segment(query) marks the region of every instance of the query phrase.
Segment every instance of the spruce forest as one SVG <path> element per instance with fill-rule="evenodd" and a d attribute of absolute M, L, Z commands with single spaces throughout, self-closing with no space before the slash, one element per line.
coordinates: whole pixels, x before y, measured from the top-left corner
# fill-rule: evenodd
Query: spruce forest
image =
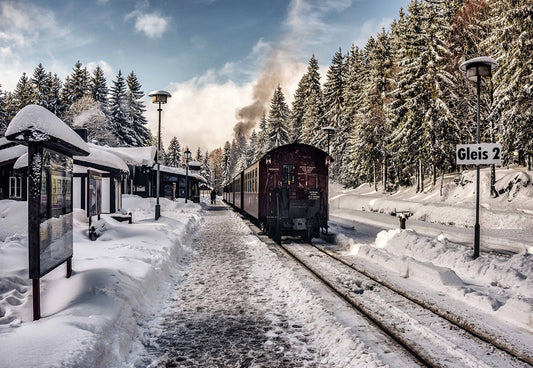
<path fill-rule="evenodd" d="M 366 181 L 385 190 L 392 190 L 400 185 L 416 185 L 418 190 L 423 190 L 423 180 L 429 176 L 435 183 L 439 175 L 457 170 L 455 163 L 455 148 L 458 143 L 476 143 L 476 84 L 467 80 L 459 68 L 463 61 L 480 56 L 491 56 L 499 65 L 491 77 L 483 79 L 481 89 L 481 141 L 502 143 L 504 164 L 516 163 L 531 168 L 533 137 L 533 3 L 529 0 L 413 0 L 406 10 L 401 10 L 388 31 L 384 29 L 374 37 L 370 37 L 363 49 L 353 45 L 346 53 L 339 49 L 333 56 L 324 83 L 320 82 L 319 63 L 313 54 L 309 61 L 307 71 L 300 80 L 289 108 L 280 86 L 274 91 L 268 111 L 248 138 L 237 132 L 235 138 L 219 150 L 223 176 L 226 181 L 274 146 L 295 142 L 310 144 L 327 150 L 327 136 L 321 128 L 332 125 L 336 131 L 330 142 L 331 155 L 334 159 L 330 173 L 333 179 L 347 186 L 356 186 Z"/>

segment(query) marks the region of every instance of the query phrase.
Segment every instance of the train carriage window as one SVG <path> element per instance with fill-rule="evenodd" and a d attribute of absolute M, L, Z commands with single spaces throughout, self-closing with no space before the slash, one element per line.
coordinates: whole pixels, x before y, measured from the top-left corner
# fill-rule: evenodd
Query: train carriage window
<path fill-rule="evenodd" d="M 288 184 L 290 185 L 295 183 L 295 165 L 283 165 L 282 168 L 282 183 L 284 184 Z"/>

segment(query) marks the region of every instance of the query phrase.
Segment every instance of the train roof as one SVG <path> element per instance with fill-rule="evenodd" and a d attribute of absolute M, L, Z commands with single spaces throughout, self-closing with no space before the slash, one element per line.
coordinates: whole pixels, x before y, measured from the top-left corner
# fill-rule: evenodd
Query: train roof
<path fill-rule="evenodd" d="M 255 161 L 247 167 L 244 171 L 258 162 L 264 159 L 265 159 L 266 156 L 271 154 L 277 151 L 285 149 L 291 147 L 297 146 L 309 148 L 322 154 L 325 156 L 328 156 L 328 153 L 319 148 L 315 147 L 316 146 L 300 143 L 292 143 L 276 147 L 268 151 L 259 159 Z M 232 181 L 233 180 L 238 176 L 239 176 L 242 171 L 240 171 L 240 172 L 232 177 Z M 330 161 L 333 162 L 333 158 L 330 157 Z"/>
<path fill-rule="evenodd" d="M 321 153 L 326 156 L 328 156 L 328 153 L 319 148 L 315 146 L 301 143 L 290 143 L 292 144 L 287 144 L 280 146 L 274 148 L 264 154 L 258 161 L 262 160 L 264 158 L 268 155 L 273 153 L 279 150 L 285 149 L 292 146 L 293 147 L 298 146 L 310 148 Z M 333 161 L 333 159 L 330 160 Z"/>

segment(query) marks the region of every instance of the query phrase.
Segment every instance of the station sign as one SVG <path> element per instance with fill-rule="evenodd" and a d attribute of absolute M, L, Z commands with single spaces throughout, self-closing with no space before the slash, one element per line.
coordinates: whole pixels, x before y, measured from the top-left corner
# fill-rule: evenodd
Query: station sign
<path fill-rule="evenodd" d="M 456 163 L 459 165 L 471 165 L 502 164 L 501 157 L 501 144 L 497 143 L 482 143 L 478 144 L 460 144 L 456 146 Z"/>

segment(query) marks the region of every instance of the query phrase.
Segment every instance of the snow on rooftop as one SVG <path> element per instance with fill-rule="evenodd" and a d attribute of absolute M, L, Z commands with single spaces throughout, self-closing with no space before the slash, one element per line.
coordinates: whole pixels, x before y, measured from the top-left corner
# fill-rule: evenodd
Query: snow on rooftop
<path fill-rule="evenodd" d="M 105 150 L 101 149 L 103 147 L 92 144 L 88 144 L 90 151 L 89 156 L 74 156 L 75 160 L 84 162 L 85 163 L 91 163 L 120 170 L 124 172 L 129 172 L 128 166 L 126 164 L 119 156 Z"/>
<path fill-rule="evenodd" d="M 4 135 L 15 141 L 23 141 L 28 138 L 34 142 L 48 141 L 52 137 L 64 142 L 82 151 L 90 152 L 86 142 L 64 122 L 51 112 L 45 108 L 37 105 L 27 105 L 19 111 L 11 121 Z M 23 132 L 31 131 L 31 136 L 24 138 Z"/>
<path fill-rule="evenodd" d="M 5 162 L 13 160 L 23 155 L 27 152 L 27 147 L 22 145 L 17 145 L 3 149 L 0 149 L 0 164 L 1 164 Z"/>
<path fill-rule="evenodd" d="M 128 167 L 123 160 L 116 155 L 101 149 L 101 147 L 93 144 L 88 144 L 88 151 L 91 153 L 87 156 L 72 156 L 76 161 L 103 166 L 105 167 L 117 169 L 124 172 L 129 172 Z M 27 161 L 28 159 L 27 154 L 23 154 L 14 164 L 14 169 L 21 169 L 27 167 L 28 163 Z"/>
<path fill-rule="evenodd" d="M 180 168 L 170 167 L 162 165 L 160 165 L 160 171 L 170 173 L 181 175 L 185 176 L 187 174 L 185 169 Z M 191 177 L 196 178 L 198 181 L 207 183 L 207 181 L 203 176 L 194 173 L 189 170 L 188 176 Z M 153 172 L 157 170 L 157 166 L 155 164 L 152 168 Z"/>
<path fill-rule="evenodd" d="M 146 166 L 151 167 L 155 162 L 155 158 L 157 150 L 154 146 L 142 147 L 99 147 L 100 149 L 108 151 L 116 155 L 122 159 L 126 164 L 136 166 Z"/>

